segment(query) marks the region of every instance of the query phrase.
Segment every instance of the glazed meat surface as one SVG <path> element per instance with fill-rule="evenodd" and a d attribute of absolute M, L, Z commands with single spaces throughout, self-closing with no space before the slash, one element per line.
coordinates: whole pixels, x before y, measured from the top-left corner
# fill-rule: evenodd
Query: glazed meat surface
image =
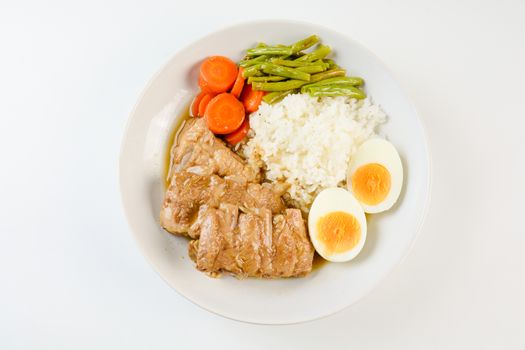
<path fill-rule="evenodd" d="M 186 235 L 192 239 L 189 244 L 189 255 L 196 265 L 197 269 L 215 277 L 224 272 L 240 277 L 253 277 L 272 278 L 302 276 L 311 271 L 314 251 L 308 237 L 304 220 L 299 209 L 286 208 L 282 197 L 287 187 L 282 184 L 261 183 L 260 171 L 251 167 L 207 129 L 203 117 L 188 120 L 182 128 L 171 151 L 169 183 L 161 209 L 160 222 L 162 227 L 173 234 Z"/>
<path fill-rule="evenodd" d="M 272 216 L 270 209 L 262 209 L 252 213 L 240 213 L 237 217 L 236 206 L 227 205 L 219 208 L 206 208 L 195 224 L 200 229 L 200 238 L 191 242 L 189 246 L 189 255 L 196 263 L 197 269 L 212 275 L 227 271 L 239 277 L 255 277 L 272 278 L 302 276 L 311 271 L 314 251 L 308 239 L 305 224 L 299 209 L 286 209 L 284 213 Z"/>
<path fill-rule="evenodd" d="M 161 209 L 160 221 L 163 228 L 172 233 L 179 234 L 188 234 L 192 237 L 198 237 L 199 231 L 190 230 L 191 224 L 197 219 L 199 208 L 203 205 L 217 209 L 221 204 L 232 204 L 247 210 L 266 208 L 276 215 L 285 208 L 281 197 L 285 190 L 285 186 L 276 186 L 266 183 L 261 184 L 241 182 L 227 178 L 222 178 L 216 175 L 203 176 L 183 171 L 174 174 L 165 195 L 165 199 Z"/>
<path fill-rule="evenodd" d="M 171 157 L 169 178 L 172 178 L 173 174 L 177 172 L 186 171 L 201 175 L 210 175 L 215 174 L 221 176 L 235 176 L 247 182 L 258 182 L 260 178 L 259 170 L 247 165 L 242 158 L 229 149 L 223 142 L 214 136 L 212 132 L 207 129 L 204 118 L 193 118 L 185 123 L 177 138 L 176 142 L 171 151 Z"/>

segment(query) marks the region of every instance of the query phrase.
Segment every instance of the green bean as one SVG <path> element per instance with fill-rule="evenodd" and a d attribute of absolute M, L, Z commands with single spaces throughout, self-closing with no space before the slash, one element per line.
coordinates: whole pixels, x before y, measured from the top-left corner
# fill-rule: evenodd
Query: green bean
<path fill-rule="evenodd" d="M 316 44 L 320 41 L 320 38 L 316 35 L 312 35 L 310 36 L 297 42 L 292 45 L 292 52 L 294 53 L 302 51 L 307 49 L 312 46 Z"/>
<path fill-rule="evenodd" d="M 265 47 L 269 46 L 267 44 L 263 42 L 260 42 L 255 46 L 259 48 L 260 47 Z"/>
<path fill-rule="evenodd" d="M 261 69 L 263 64 L 262 63 L 258 63 L 248 67 L 246 67 L 243 72 L 243 77 L 245 78 L 253 76 L 255 76 L 259 73 Z"/>
<path fill-rule="evenodd" d="M 323 62 L 327 64 L 329 69 L 338 67 L 338 66 L 335 62 L 335 61 L 331 59 L 325 59 L 327 58 L 323 59 Z"/>
<path fill-rule="evenodd" d="M 247 67 L 252 66 L 258 63 L 264 62 L 268 57 L 269 56 L 263 55 L 250 59 L 247 59 L 240 61 L 239 65 L 243 67 Z"/>
<path fill-rule="evenodd" d="M 295 60 L 291 60 L 280 58 L 272 58 L 271 57 L 270 62 L 274 64 L 283 66 L 296 68 L 297 67 L 301 67 L 314 65 L 318 64 L 314 62 L 299 61 Z"/>
<path fill-rule="evenodd" d="M 270 55 L 288 55 L 292 54 L 292 49 L 293 48 L 289 47 L 265 46 L 267 47 L 258 47 L 246 50 L 246 54 L 249 56 Z"/>
<path fill-rule="evenodd" d="M 358 99 L 362 99 L 366 97 L 366 94 L 361 90 L 353 86 L 345 85 L 325 85 L 323 86 L 312 86 L 308 88 L 306 92 L 313 96 L 347 96 Z"/>
<path fill-rule="evenodd" d="M 293 90 L 277 91 L 266 94 L 263 98 L 263 100 L 269 104 L 272 104 L 280 101 L 285 97 L 290 94 L 297 92 L 297 90 Z"/>
<path fill-rule="evenodd" d="M 331 50 L 330 46 L 320 45 L 317 49 L 307 54 L 296 59 L 298 61 L 313 61 L 317 60 L 322 59 L 328 55 L 331 51 Z"/>
<path fill-rule="evenodd" d="M 295 68 L 298 70 L 306 73 L 310 73 L 310 74 L 322 72 L 326 70 L 328 68 L 324 65 L 310 65 L 312 66 L 307 66 Z"/>
<path fill-rule="evenodd" d="M 249 78 L 248 76 L 248 84 L 250 84 L 254 82 L 272 82 L 285 80 L 287 78 L 280 76 L 262 76 L 258 77 L 254 76 L 250 76 Z"/>
<path fill-rule="evenodd" d="M 262 66 L 262 71 L 267 74 L 276 75 L 289 78 L 302 80 L 306 81 L 310 81 L 310 74 L 292 68 L 275 65 L 271 63 L 264 63 Z"/>
<path fill-rule="evenodd" d="M 326 67 L 328 69 L 330 67 L 330 63 L 324 61 L 324 59 L 318 59 L 320 60 L 313 61 L 312 64 L 315 65 L 322 65 Z"/>
<path fill-rule="evenodd" d="M 312 74 L 310 80 L 311 83 L 320 81 L 326 79 L 336 77 L 344 76 L 347 72 L 343 69 L 337 68 L 338 69 L 333 69 L 323 72 L 315 74 Z"/>
<path fill-rule="evenodd" d="M 287 80 L 280 82 L 255 82 L 251 85 L 255 90 L 270 91 L 270 92 L 277 91 L 283 91 L 297 89 L 303 85 L 307 83 L 307 82 L 300 80 Z"/>
<path fill-rule="evenodd" d="M 303 86 L 302 90 L 303 89 L 305 89 L 311 86 L 315 86 L 332 85 L 337 84 L 342 85 L 359 86 L 363 85 L 364 82 L 362 78 L 356 77 L 348 77 L 340 76 L 342 77 L 337 77 L 320 80 L 320 81 Z"/>

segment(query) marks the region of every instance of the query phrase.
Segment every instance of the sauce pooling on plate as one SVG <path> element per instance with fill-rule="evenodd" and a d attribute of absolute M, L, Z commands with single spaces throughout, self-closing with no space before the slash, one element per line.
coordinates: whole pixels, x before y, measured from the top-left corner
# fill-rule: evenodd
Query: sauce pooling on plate
<path fill-rule="evenodd" d="M 163 167 L 163 171 L 162 175 L 164 180 L 164 190 L 168 188 L 170 181 L 169 177 L 169 173 L 171 161 L 171 151 L 175 142 L 175 140 L 179 130 L 182 126 L 185 121 L 191 118 L 189 111 L 189 106 L 185 110 L 184 114 L 178 119 L 173 129 L 170 134 L 165 152 Z"/>

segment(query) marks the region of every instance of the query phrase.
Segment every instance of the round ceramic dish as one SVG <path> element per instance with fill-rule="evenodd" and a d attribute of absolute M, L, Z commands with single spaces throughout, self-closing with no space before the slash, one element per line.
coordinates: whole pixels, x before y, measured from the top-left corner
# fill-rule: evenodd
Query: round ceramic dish
<path fill-rule="evenodd" d="M 364 47 L 346 36 L 323 27 L 307 23 L 278 20 L 246 23 L 220 30 L 196 41 L 173 56 L 149 82 L 129 118 L 122 144 L 120 159 L 120 189 L 125 212 L 134 236 L 142 252 L 152 266 L 173 289 L 201 307 L 229 318 L 253 323 L 274 324 L 296 323 L 314 319 L 334 313 L 356 302 L 370 292 L 406 255 L 420 230 L 430 198 L 430 157 L 423 127 L 416 111 L 391 74 L 379 59 Z M 223 55 L 239 61 L 244 50 L 260 41 L 270 43 L 290 43 L 314 33 L 319 35 L 325 44 L 332 46 L 337 63 L 348 70 L 348 74 L 364 77 L 366 84 L 366 91 L 383 109 L 390 119 L 380 130 L 396 147 L 402 159 L 405 172 L 403 191 L 395 207 L 386 213 L 369 216 L 367 241 L 360 255 L 349 263 L 327 263 L 304 278 L 273 280 L 246 279 L 241 281 L 227 275 L 215 280 L 196 270 L 187 253 L 188 240 L 182 237 L 175 237 L 159 227 L 159 212 L 164 190 L 164 166 L 170 136 L 191 100 L 198 90 L 197 79 L 199 63 L 208 55 Z"/>

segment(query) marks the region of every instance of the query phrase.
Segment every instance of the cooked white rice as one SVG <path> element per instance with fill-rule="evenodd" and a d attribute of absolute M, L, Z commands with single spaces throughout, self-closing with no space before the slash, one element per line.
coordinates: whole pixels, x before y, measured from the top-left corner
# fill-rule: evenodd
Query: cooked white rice
<path fill-rule="evenodd" d="M 248 161 L 266 169 L 266 177 L 272 181 L 283 181 L 290 184 L 288 192 L 294 205 L 307 212 L 317 193 L 325 188 L 344 185 L 349 160 L 361 143 L 375 135 L 375 128 L 386 120 L 386 116 L 379 106 L 372 104 L 370 99 L 358 100 L 345 97 L 329 97 L 319 98 L 304 94 L 288 95 L 282 102 L 271 105 L 264 103 L 250 117 L 251 137 L 242 150 Z"/>

